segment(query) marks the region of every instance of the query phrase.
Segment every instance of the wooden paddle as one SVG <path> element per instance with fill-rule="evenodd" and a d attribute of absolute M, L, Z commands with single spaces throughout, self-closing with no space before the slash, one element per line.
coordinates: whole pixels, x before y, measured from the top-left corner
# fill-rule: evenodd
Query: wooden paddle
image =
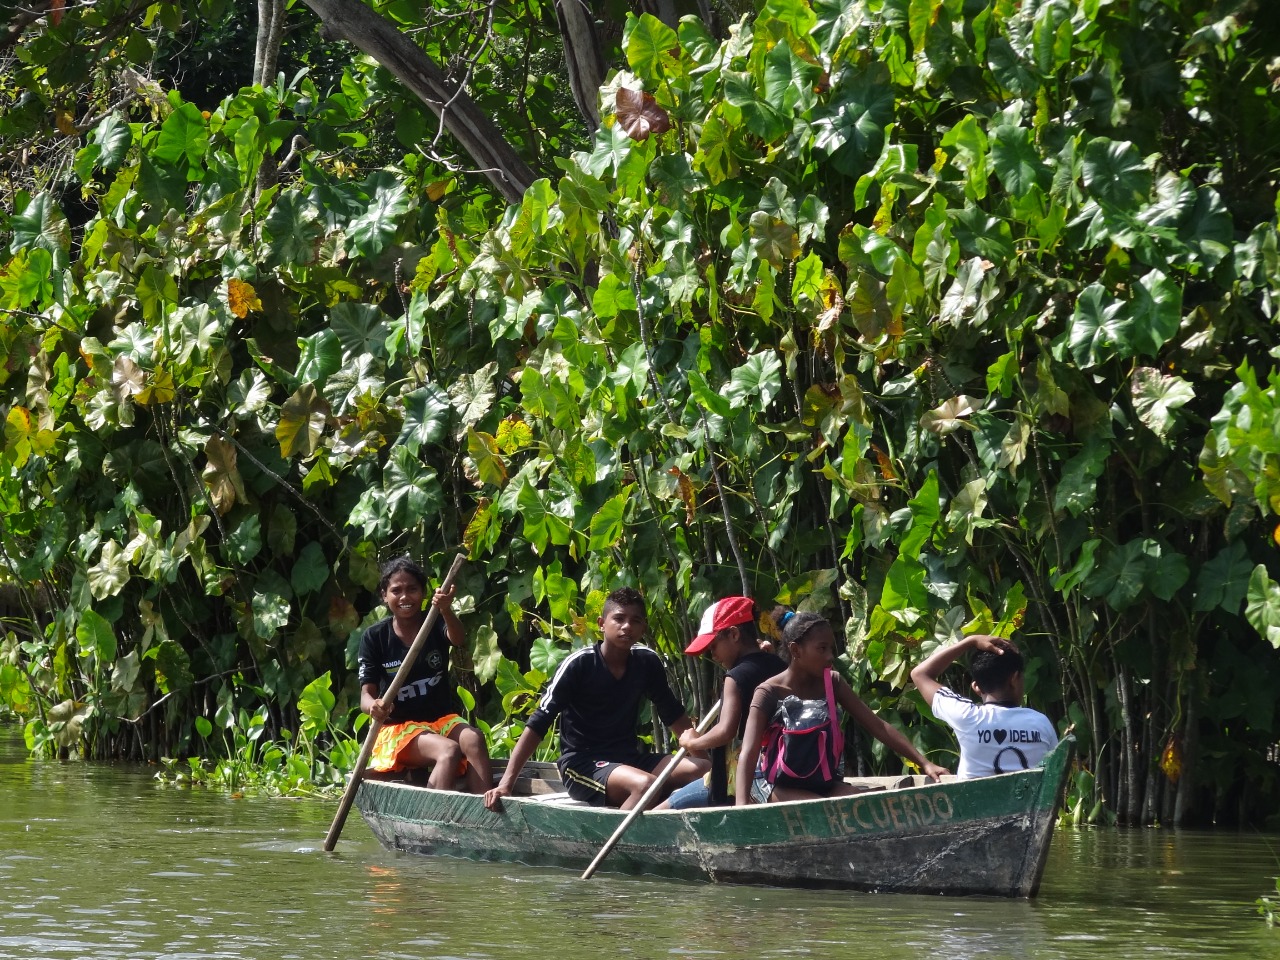
<path fill-rule="evenodd" d="M 629 811 L 627 816 L 606 842 L 581 876 L 582 880 L 590 879 L 600 864 L 611 851 L 635 819 L 644 812 L 649 802 L 665 784 L 680 762 L 689 752 L 682 746 L 675 754 L 672 760 L 644 793 L 634 808 Z M 702 734 L 713 724 L 719 713 L 722 702 L 718 700 L 710 709 L 696 728 L 695 733 Z"/>
<path fill-rule="evenodd" d="M 326 853 L 332 851 L 342 830 L 375 744 L 383 722 L 373 719 L 335 817 L 322 847 Z M 382 696 L 383 700 L 394 700 L 426 640 L 439 615 L 438 609 L 432 604 L 423 623 L 394 676 Z M 466 555 L 458 554 L 439 589 L 448 590 L 466 560 Z"/>

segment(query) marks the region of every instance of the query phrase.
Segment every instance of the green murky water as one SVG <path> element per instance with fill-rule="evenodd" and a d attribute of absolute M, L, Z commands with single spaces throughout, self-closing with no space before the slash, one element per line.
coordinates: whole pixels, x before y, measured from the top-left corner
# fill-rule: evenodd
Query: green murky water
<path fill-rule="evenodd" d="M 384 852 L 354 813 L 334 855 L 319 850 L 335 804 L 230 798 L 218 794 L 157 788 L 146 768 L 28 761 L 18 743 L 0 731 L 0 958 L 171 958 L 175 960 L 369 958 L 743 958 L 849 957 L 894 958 L 1274 958 L 1280 960 L 1280 930 L 1269 930 L 1254 914 L 1253 900 L 1270 889 L 1280 866 L 1280 837 L 1166 832 L 1063 832 L 1056 835 L 1040 897 L 1035 902 L 773 890 L 600 877 L 584 884 L 573 872 L 415 858 Z"/>

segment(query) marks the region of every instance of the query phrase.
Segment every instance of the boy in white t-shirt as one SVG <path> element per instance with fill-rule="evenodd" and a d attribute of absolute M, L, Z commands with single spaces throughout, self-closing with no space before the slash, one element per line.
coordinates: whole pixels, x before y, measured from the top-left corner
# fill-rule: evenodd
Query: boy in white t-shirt
<path fill-rule="evenodd" d="M 955 730 L 961 751 L 956 776 L 963 778 L 983 777 L 1035 767 L 1058 742 L 1055 728 L 1041 712 L 1022 706 L 1024 692 L 1023 659 L 1017 646 L 1012 641 L 987 635 L 972 635 L 954 645 L 939 650 L 911 671 L 911 678 L 936 716 Z M 980 705 L 942 685 L 938 678 L 966 651 L 975 651 L 969 663 L 973 689 L 983 700 Z"/>

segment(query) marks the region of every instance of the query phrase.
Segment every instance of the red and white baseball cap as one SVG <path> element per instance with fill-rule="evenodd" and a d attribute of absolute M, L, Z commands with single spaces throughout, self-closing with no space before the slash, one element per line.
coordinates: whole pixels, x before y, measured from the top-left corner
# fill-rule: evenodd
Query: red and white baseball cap
<path fill-rule="evenodd" d="M 684 651 L 688 655 L 699 655 L 710 645 L 718 632 L 729 627 L 754 621 L 754 604 L 751 598 L 743 596 L 732 596 L 718 600 L 707 609 L 702 618 L 698 634 Z"/>

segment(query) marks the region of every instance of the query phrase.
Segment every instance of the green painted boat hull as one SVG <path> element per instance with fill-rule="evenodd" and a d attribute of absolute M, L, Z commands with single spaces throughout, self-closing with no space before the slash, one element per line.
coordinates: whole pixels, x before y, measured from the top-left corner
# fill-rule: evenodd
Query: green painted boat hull
<path fill-rule="evenodd" d="M 1036 769 L 989 778 L 921 785 L 825 800 L 648 813 L 636 819 L 599 869 L 603 871 L 705 881 L 901 892 L 1032 897 L 1038 890 L 1075 745 L 1069 736 Z M 487 810 L 477 795 L 442 792 L 400 783 L 364 780 L 355 803 L 376 837 L 389 848 L 413 853 L 584 869 L 626 816 L 617 810 L 559 805 L 531 798 L 507 798 L 501 815 Z"/>

